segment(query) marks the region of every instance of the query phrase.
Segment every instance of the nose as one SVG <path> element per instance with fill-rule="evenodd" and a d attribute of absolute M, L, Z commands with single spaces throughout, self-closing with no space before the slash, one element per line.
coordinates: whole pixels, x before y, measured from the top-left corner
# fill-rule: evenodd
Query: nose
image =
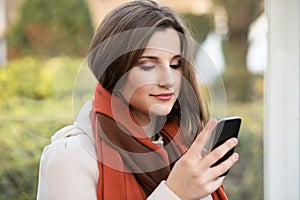
<path fill-rule="evenodd" d="M 176 74 L 175 70 L 174 70 L 168 65 L 166 66 L 164 66 L 159 69 L 161 69 L 159 73 L 159 77 L 158 84 L 159 86 L 168 88 L 172 87 L 175 83 L 175 72 Z"/>

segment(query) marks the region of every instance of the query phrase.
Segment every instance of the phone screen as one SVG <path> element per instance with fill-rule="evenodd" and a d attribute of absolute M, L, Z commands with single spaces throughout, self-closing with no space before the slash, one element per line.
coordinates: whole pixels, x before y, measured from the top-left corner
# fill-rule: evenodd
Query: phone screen
<path fill-rule="evenodd" d="M 224 118 L 220 120 L 217 126 L 213 135 L 211 146 L 212 146 L 211 150 L 215 149 L 216 148 L 225 142 L 229 139 L 233 137 L 238 137 L 238 135 L 241 123 L 241 118 L 239 117 L 227 117 L 229 118 Z M 221 163 L 230 157 L 234 152 L 235 147 L 229 151 L 220 159 L 214 164 L 213 163 L 212 167 L 217 165 Z M 222 176 L 226 175 L 227 174 L 229 170 L 227 172 L 221 175 Z"/>

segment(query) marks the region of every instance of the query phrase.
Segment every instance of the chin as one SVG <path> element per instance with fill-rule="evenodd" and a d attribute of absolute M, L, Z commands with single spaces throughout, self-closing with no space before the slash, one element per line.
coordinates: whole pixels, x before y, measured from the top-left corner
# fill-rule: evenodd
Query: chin
<path fill-rule="evenodd" d="M 172 107 L 159 105 L 155 104 L 157 105 L 155 105 L 150 109 L 150 113 L 154 115 L 160 116 L 164 116 L 168 115 L 171 111 Z"/>

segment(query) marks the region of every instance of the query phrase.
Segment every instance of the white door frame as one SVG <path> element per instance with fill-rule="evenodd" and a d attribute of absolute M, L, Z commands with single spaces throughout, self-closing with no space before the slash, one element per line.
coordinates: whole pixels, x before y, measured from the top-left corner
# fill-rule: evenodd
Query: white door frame
<path fill-rule="evenodd" d="M 300 199 L 300 186 L 299 182 L 300 158 L 300 97 L 300 24 L 300 0 L 266 0 L 266 10 L 269 26 L 269 42 L 268 67 L 265 73 L 265 110 L 264 161 L 264 199 L 269 200 Z"/>

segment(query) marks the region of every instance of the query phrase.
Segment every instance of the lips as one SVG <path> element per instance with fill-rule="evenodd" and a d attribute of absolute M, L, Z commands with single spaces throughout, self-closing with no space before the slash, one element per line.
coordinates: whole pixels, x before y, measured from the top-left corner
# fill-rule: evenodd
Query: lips
<path fill-rule="evenodd" d="M 164 101 L 168 101 L 172 99 L 173 93 L 160 93 L 162 94 L 153 95 L 149 95 L 152 96 L 160 100 Z"/>

